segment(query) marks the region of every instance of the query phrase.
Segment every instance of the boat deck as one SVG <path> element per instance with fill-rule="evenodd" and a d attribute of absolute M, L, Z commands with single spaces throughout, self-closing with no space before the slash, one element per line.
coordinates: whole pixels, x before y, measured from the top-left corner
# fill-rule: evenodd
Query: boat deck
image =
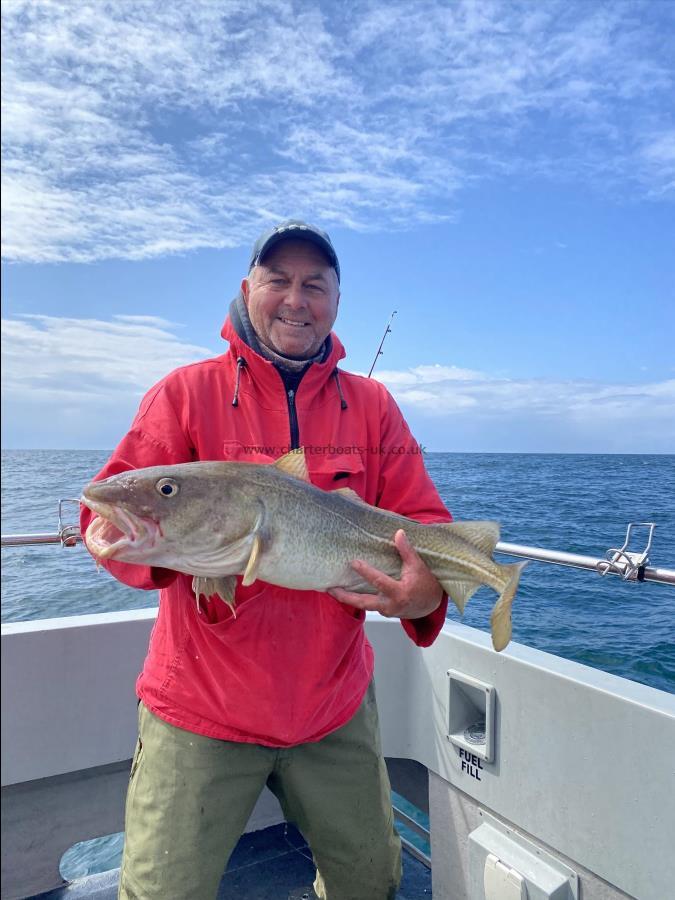
<path fill-rule="evenodd" d="M 313 900 L 316 896 L 312 887 L 315 872 L 310 851 L 301 834 L 292 825 L 278 824 L 259 831 L 243 835 L 233 853 L 219 888 L 216 900 Z M 33 896 L 30 900 L 101 900 L 116 900 L 119 869 L 96 875 L 92 875 L 72 883 L 68 886 Z M 404 850 L 403 857 L 403 878 L 396 900 L 431 900 L 431 870 Z"/>
<path fill-rule="evenodd" d="M 497 655 L 487 634 L 448 621 L 432 646 L 421 651 L 405 635 L 398 622 L 375 615 L 365 617 L 367 634 L 375 652 L 379 718 L 401 834 L 421 828 L 425 850 L 409 837 L 412 846 L 433 858 L 433 894 L 440 899 L 484 896 L 485 877 L 526 884 L 528 896 L 592 900 L 662 900 L 673 895 L 675 860 L 671 848 L 675 817 L 671 747 L 675 744 L 675 698 L 669 694 L 514 643 Z M 61 886 L 60 866 L 68 877 L 66 854 L 83 843 L 122 832 L 130 758 L 137 734 L 134 684 L 155 619 L 154 609 L 5 624 L 2 630 L 2 900 L 115 898 L 118 871 L 77 879 L 75 864 L 68 887 Z M 312 900 L 313 864 L 301 835 L 283 824 L 282 811 L 271 792 L 263 792 L 224 876 L 218 897 L 257 900 Z M 408 855 L 399 900 L 430 898 L 432 872 Z"/>

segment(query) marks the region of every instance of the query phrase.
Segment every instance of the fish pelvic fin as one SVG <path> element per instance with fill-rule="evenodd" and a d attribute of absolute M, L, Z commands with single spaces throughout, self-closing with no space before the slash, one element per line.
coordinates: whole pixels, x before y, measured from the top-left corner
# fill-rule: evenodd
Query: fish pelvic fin
<path fill-rule="evenodd" d="M 491 629 L 492 641 L 495 651 L 502 651 L 510 641 L 512 632 L 511 613 L 511 607 L 518 586 L 521 573 L 527 562 L 522 562 L 500 566 L 505 578 L 505 586 L 491 614 Z"/>
<path fill-rule="evenodd" d="M 192 586 L 196 597 L 197 607 L 199 612 L 199 598 L 203 596 L 207 597 L 215 595 L 221 598 L 230 608 L 234 618 L 236 618 L 235 599 L 236 576 L 232 575 L 215 578 L 196 576 L 193 577 Z"/>
<path fill-rule="evenodd" d="M 306 461 L 304 448 L 297 448 L 287 453 L 275 461 L 273 464 L 276 469 L 300 480 L 311 483 Z"/>

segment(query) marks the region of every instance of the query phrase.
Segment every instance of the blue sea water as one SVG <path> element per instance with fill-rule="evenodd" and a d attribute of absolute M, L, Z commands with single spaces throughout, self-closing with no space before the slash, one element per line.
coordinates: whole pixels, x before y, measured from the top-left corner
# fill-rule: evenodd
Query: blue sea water
<path fill-rule="evenodd" d="M 628 521 L 657 522 L 651 564 L 675 569 L 675 455 L 464 454 L 432 452 L 425 457 L 427 469 L 455 519 L 494 519 L 502 522 L 501 540 L 603 557 L 609 547 L 621 547 Z M 625 583 L 618 577 L 531 562 L 524 571 L 513 611 L 513 640 L 668 691 L 675 691 L 675 588 L 668 585 Z M 157 595 L 125 587 L 97 567 L 81 545 L 68 550 L 53 546 L 2 549 L 2 622 L 156 606 Z M 76 497 L 109 456 L 107 451 L 2 451 L 2 533 L 56 531 L 58 499 Z M 463 622 L 487 631 L 495 593 L 482 587 L 468 603 Z M 77 522 L 77 505 L 67 505 L 65 521 Z M 451 607 L 448 617 L 458 620 L 458 613 Z"/>

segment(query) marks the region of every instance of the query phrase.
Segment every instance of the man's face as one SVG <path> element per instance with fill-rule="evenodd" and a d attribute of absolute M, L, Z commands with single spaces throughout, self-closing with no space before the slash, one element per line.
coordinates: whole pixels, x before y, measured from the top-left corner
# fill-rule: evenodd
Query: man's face
<path fill-rule="evenodd" d="M 336 317 L 340 295 L 336 273 L 322 252 L 308 241 L 287 239 L 274 247 L 243 281 L 241 288 L 251 322 L 261 343 L 281 355 L 301 359 L 316 355 L 331 329 Z"/>

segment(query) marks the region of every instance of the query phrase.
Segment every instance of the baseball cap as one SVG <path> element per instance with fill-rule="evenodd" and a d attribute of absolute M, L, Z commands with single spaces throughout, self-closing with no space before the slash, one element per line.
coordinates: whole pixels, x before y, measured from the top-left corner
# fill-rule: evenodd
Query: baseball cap
<path fill-rule="evenodd" d="M 328 234 L 314 225 L 308 224 L 300 220 L 291 219 L 283 222 L 262 234 L 254 244 L 249 266 L 249 271 L 261 262 L 264 256 L 277 244 L 286 239 L 295 239 L 306 240 L 314 244 L 326 255 L 335 271 L 339 282 L 340 278 L 340 269 L 337 255 Z"/>

